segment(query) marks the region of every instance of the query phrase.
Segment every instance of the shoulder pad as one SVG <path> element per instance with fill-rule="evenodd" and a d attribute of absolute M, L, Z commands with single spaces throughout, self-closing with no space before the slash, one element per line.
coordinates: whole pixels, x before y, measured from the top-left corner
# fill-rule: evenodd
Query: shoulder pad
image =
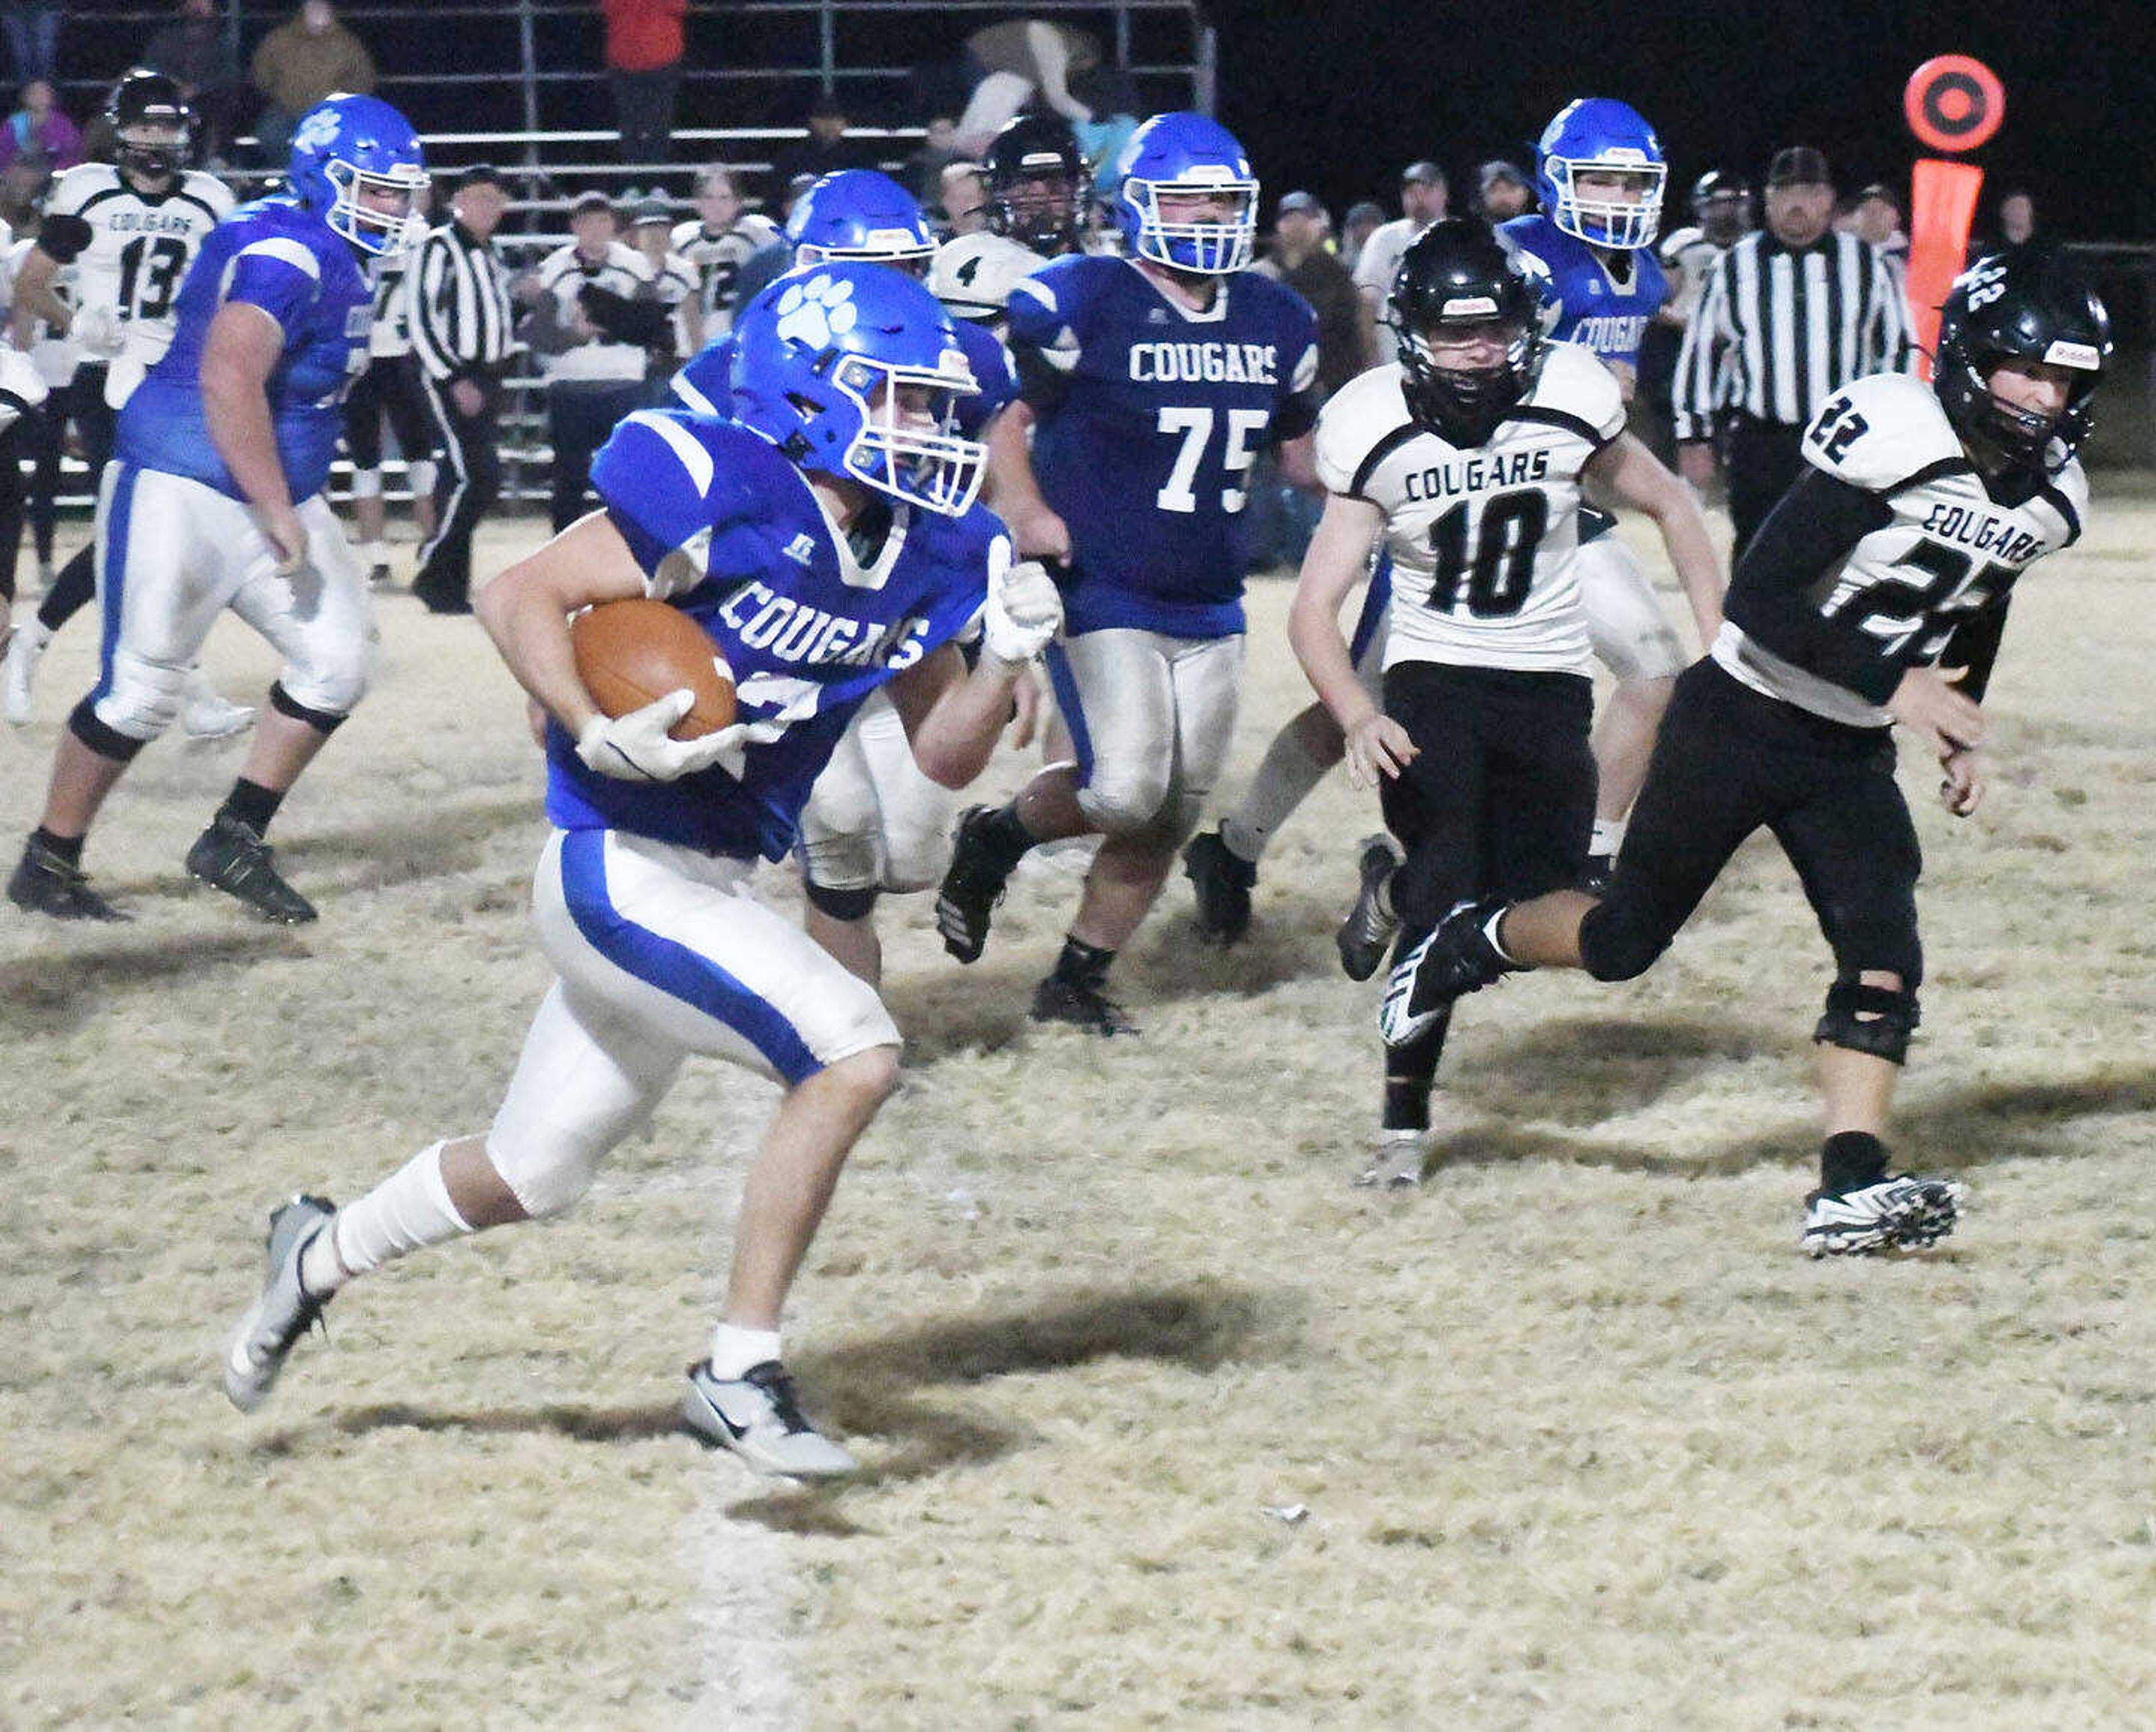
<path fill-rule="evenodd" d="M 591 482 L 645 571 L 648 592 L 661 599 L 692 590 L 705 579 L 712 533 L 730 525 L 762 518 L 761 506 L 779 496 L 771 484 L 770 465 L 793 475 L 793 467 L 760 437 L 733 423 L 665 409 L 635 411 L 618 424 L 593 459 Z"/>
<path fill-rule="evenodd" d="M 1390 443 L 1404 428 L 1411 433 L 1420 430 L 1409 414 L 1401 390 L 1401 370 L 1395 363 L 1363 372 L 1344 385 L 1323 405 L 1315 432 L 1315 454 L 1318 477 L 1329 493 L 1355 494 L 1366 477 L 1365 467 L 1374 452 Z"/>
<path fill-rule="evenodd" d="M 952 313 L 963 317 L 978 319 L 995 317 L 1004 310 L 1015 283 L 1037 271 L 1046 261 L 1042 256 L 1006 237 L 985 233 L 957 237 L 940 246 L 930 265 L 927 284 Z"/>
<path fill-rule="evenodd" d="M 87 162 L 76 165 L 63 172 L 54 181 L 46 196 L 44 208 L 47 213 L 75 213 L 91 196 L 118 187 L 121 183 L 117 171 L 108 164 Z"/>
<path fill-rule="evenodd" d="M 2085 529 L 2090 506 L 2090 494 L 2087 474 L 2078 458 L 2070 459 L 2061 470 L 2052 475 L 2041 494 L 2063 520 L 2066 533 L 2065 546 L 2080 539 Z"/>
<path fill-rule="evenodd" d="M 1920 473 L 1943 463 L 1966 463 L 1966 454 L 1931 387 L 1907 375 L 1882 372 L 1856 380 L 1827 400 L 1804 434 L 1801 448 L 1808 464 L 1866 492 L 1886 493 L 1903 486 Z"/>
<path fill-rule="evenodd" d="M 1685 249 L 1703 238 L 1703 231 L 1697 226 L 1687 226 L 1677 229 L 1663 237 L 1656 249 L 1663 261 L 1666 263 L 1677 261 Z"/>
<path fill-rule="evenodd" d="M 1551 343 L 1526 403 L 1579 421 L 1593 430 L 1594 443 L 1604 444 L 1625 429 L 1627 417 L 1622 389 L 1614 374 L 1590 350 L 1573 342 Z"/>
<path fill-rule="evenodd" d="M 1108 274 L 1126 269 L 1121 261 L 1075 255 L 1055 259 L 1014 284 L 1007 305 L 1013 341 L 1045 347 L 1066 337 L 1075 347 L 1077 337 L 1075 323 Z"/>

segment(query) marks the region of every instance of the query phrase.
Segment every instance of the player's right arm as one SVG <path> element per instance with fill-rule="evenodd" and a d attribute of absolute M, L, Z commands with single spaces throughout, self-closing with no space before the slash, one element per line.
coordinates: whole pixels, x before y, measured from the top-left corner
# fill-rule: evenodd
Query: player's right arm
<path fill-rule="evenodd" d="M 600 712 L 577 674 L 568 627 L 569 615 L 586 606 L 646 595 L 645 576 L 625 539 L 604 511 L 594 511 L 565 529 L 538 550 L 508 567 L 479 591 L 474 603 L 478 618 L 517 682 L 576 739 Z"/>
<path fill-rule="evenodd" d="M 285 328 L 270 310 L 251 301 L 228 301 L 213 317 L 205 342 L 199 373 L 204 411 L 213 443 L 229 473 L 260 517 L 263 528 L 277 551 L 280 572 L 297 571 L 305 556 L 307 535 L 294 506 L 278 448 L 267 383 L 285 349 Z"/>
<path fill-rule="evenodd" d="M 1317 694 L 1343 730 L 1351 778 L 1358 787 L 1373 787 L 1380 776 L 1398 776 L 1418 751 L 1404 727 L 1380 710 L 1355 672 L 1350 648 L 1339 627 L 1338 609 L 1367 567 L 1370 547 L 1383 527 L 1383 512 L 1374 502 L 1342 493 L 1329 493 L 1323 514 L 1306 553 L 1291 605 L 1288 630 L 1291 645 Z"/>

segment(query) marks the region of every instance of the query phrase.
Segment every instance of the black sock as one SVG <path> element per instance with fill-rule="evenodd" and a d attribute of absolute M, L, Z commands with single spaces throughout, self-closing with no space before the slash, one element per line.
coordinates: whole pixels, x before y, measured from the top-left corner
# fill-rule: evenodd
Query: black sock
<path fill-rule="evenodd" d="M 1848 1130 L 1829 1136 L 1822 1147 L 1820 1189 L 1830 1194 L 1841 1194 L 1876 1183 L 1885 1176 L 1887 1166 L 1887 1150 L 1880 1139 L 1869 1133 Z"/>
<path fill-rule="evenodd" d="M 1427 1130 L 1430 1124 L 1430 1102 L 1435 1072 L 1449 1028 L 1449 1009 L 1432 1027 L 1406 1044 L 1386 1050 L 1383 1127 L 1386 1130 Z"/>
<path fill-rule="evenodd" d="M 1015 800 L 990 813 L 982 822 L 977 833 L 1004 869 L 1009 872 L 1036 843 L 1018 817 Z"/>
<path fill-rule="evenodd" d="M 80 868 L 85 838 L 82 836 L 62 837 L 41 827 L 33 831 L 31 839 L 33 843 L 61 858 L 71 867 Z"/>
<path fill-rule="evenodd" d="M 247 827 L 259 837 L 264 835 L 280 806 L 285 795 L 243 777 L 237 779 L 217 816 L 230 819 Z"/>
<path fill-rule="evenodd" d="M 1113 951 L 1094 946 L 1068 935 L 1055 966 L 1052 977 L 1068 984 L 1097 992 L 1106 982 L 1107 973 L 1116 953 Z"/>

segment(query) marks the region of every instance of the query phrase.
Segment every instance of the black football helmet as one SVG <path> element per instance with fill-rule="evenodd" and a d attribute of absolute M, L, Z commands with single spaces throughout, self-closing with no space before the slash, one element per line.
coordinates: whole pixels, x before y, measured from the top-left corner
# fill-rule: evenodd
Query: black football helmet
<path fill-rule="evenodd" d="M 1415 420 L 1459 446 L 1484 443 L 1504 414 L 1528 389 L 1544 351 L 1540 291 L 1486 223 L 1477 218 L 1454 218 L 1433 223 L 1406 249 L 1389 300 L 1389 320 L 1398 335 L 1404 399 Z M 1486 325 L 1496 321 L 1509 328 L 1504 359 L 1494 367 L 1473 371 L 1438 366 L 1428 340 L 1445 328 Z"/>
<path fill-rule="evenodd" d="M 1055 257 L 1081 250 L 1080 223 L 1091 175 L 1070 124 L 1056 115 L 1022 114 L 1005 125 L 991 141 L 985 154 L 989 228 L 1035 250 Z"/>
<path fill-rule="evenodd" d="M 105 111 L 115 135 L 114 157 L 118 167 L 146 178 L 167 178 L 178 175 L 187 165 L 192 141 L 194 117 L 174 79 L 138 68 L 126 74 L 114 87 Z"/>
<path fill-rule="evenodd" d="M 2038 245 L 2008 249 L 1979 259 L 1956 279 L 1943 305 L 1934 363 L 1933 387 L 1957 433 L 1999 450 L 2016 464 L 2048 474 L 2064 467 L 2088 434 L 2092 423 L 2092 398 L 2113 350 L 2108 311 L 2077 269 L 2061 254 Z M 2072 377 L 2065 407 L 2055 419 L 2005 403 L 1989 389 L 1989 377 L 1999 361 L 2015 357 L 2067 368 Z"/>
<path fill-rule="evenodd" d="M 1689 200 L 1695 220 L 1711 238 L 1726 245 L 1744 232 L 1751 222 L 1751 188 L 1741 177 L 1722 169 L 1712 169 L 1700 176 L 1692 187 Z"/>

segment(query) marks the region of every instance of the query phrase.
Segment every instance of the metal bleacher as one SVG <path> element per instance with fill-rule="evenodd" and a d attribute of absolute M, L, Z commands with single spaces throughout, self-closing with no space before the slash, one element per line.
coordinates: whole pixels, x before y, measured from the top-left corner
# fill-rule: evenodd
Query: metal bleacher
<path fill-rule="evenodd" d="M 565 241 L 567 205 L 583 190 L 662 192 L 686 215 L 696 171 L 714 162 L 734 171 L 753 205 L 771 202 L 773 153 L 807 135 L 799 119 L 817 92 L 836 92 L 853 112 L 850 136 L 873 141 L 894 169 L 918 146 L 932 101 L 943 112 L 967 33 L 1012 15 L 1058 18 L 1095 32 L 1134 89 L 1141 110 L 1214 106 L 1216 39 L 1194 0 L 734 0 L 690 8 L 672 162 L 622 161 L 603 64 L 602 22 L 596 0 L 511 0 L 508 4 L 387 3 L 339 7 L 337 18 L 366 43 L 379 71 L 377 90 L 412 119 L 439 173 L 484 160 L 503 170 L 518 187 L 498 241 L 513 266 L 531 263 Z M 62 46 L 62 105 L 85 118 L 172 10 L 87 0 L 73 8 Z M 519 371 L 504 416 L 505 499 L 542 500 L 550 459 L 536 377 Z M 244 69 L 259 38 L 294 9 L 224 0 L 223 28 Z M 256 161 L 244 136 L 220 171 L 243 196 L 270 182 L 275 167 Z M 393 456 L 384 465 L 389 496 L 403 498 L 403 461 Z"/>

